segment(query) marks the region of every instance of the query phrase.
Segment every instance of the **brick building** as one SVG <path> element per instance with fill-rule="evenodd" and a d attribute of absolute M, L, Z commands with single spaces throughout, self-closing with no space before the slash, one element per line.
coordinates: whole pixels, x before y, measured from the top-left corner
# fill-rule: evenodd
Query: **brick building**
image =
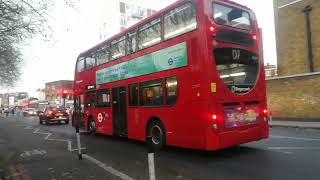
<path fill-rule="evenodd" d="M 287 75 L 307 73 L 311 72 L 310 67 L 310 62 L 313 66 L 313 72 L 320 72 L 320 1 L 318 0 L 303 0 L 299 1 L 295 0 L 274 0 L 275 6 L 275 12 L 276 30 L 278 58 L 278 75 Z M 309 13 L 310 29 L 311 33 L 308 33 L 307 17 L 308 11 Z M 310 34 L 311 38 L 310 46 L 308 46 L 308 34 Z M 313 53 L 311 59 L 309 59 L 309 52 Z"/>
<path fill-rule="evenodd" d="M 274 7 L 276 27 L 277 48 L 278 64 L 277 62 L 278 77 L 269 78 L 267 81 L 267 92 L 269 109 L 272 109 L 274 118 L 289 120 L 315 120 L 320 121 L 320 94 L 318 93 L 320 86 L 320 0 L 274 0 Z"/>
<path fill-rule="evenodd" d="M 67 80 L 58 80 L 60 81 L 49 82 L 45 84 L 45 99 L 51 103 L 54 104 L 62 104 L 62 91 L 65 90 L 68 92 L 68 97 L 66 98 L 67 102 L 69 99 L 69 101 L 73 100 L 73 81 Z"/>

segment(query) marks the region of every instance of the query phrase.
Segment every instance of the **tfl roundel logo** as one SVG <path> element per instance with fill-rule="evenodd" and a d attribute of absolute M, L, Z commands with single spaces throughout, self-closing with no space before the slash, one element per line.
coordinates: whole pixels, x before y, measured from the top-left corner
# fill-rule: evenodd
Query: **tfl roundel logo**
<path fill-rule="evenodd" d="M 171 58 L 169 58 L 168 63 L 170 66 L 173 64 L 173 59 Z"/>

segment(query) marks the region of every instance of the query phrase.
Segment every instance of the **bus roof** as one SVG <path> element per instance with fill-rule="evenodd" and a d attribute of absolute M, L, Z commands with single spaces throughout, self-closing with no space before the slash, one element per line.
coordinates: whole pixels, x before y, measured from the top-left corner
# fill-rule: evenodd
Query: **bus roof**
<path fill-rule="evenodd" d="M 131 32 L 129 31 L 133 30 L 141 25 L 142 25 L 150 20 L 151 20 L 160 15 L 164 12 L 165 12 L 179 4 L 186 2 L 190 2 L 192 0 L 179 0 L 175 2 L 160 10 L 148 17 L 136 23 L 122 31 L 112 36 L 98 44 L 91 48 L 81 53 L 80 53 L 79 57 L 80 56 L 89 52 L 90 52 L 95 49 L 115 39 L 120 36 L 125 34 L 127 32 Z"/>
<path fill-rule="evenodd" d="M 177 0 L 177 1 L 160 10 L 148 17 L 136 23 L 122 31 L 114 35 L 103 41 L 91 48 L 79 54 L 78 58 L 77 59 L 82 55 L 90 52 L 94 50 L 99 47 L 100 47 L 109 42 L 117 38 L 126 34 L 126 33 L 131 31 L 142 25 L 147 22 L 161 15 L 161 14 L 170 10 L 176 6 L 177 6 L 180 4 L 187 2 L 191 2 L 193 0 Z M 251 11 L 251 9 L 245 6 L 229 0 L 216 0 L 219 2 L 232 4 L 234 5 L 248 10 Z"/>

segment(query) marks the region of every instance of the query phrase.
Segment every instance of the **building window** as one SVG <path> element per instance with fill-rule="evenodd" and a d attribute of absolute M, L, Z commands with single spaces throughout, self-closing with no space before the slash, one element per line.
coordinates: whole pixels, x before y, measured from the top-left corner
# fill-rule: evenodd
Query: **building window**
<path fill-rule="evenodd" d="M 97 91 L 97 107 L 110 107 L 110 96 L 109 89 L 103 89 L 105 90 L 101 90 Z"/>
<path fill-rule="evenodd" d="M 79 57 L 77 64 L 77 70 L 78 72 L 82 72 L 84 69 L 84 57 Z"/>
<path fill-rule="evenodd" d="M 122 37 L 113 41 L 112 40 L 111 47 L 111 59 L 116 59 L 121 57 L 125 55 L 125 36 L 122 36 Z"/>
<path fill-rule="evenodd" d="M 152 13 L 151 9 L 147 9 L 147 16 L 151 16 L 152 14 Z"/>
<path fill-rule="evenodd" d="M 138 85 L 137 83 L 135 84 L 130 84 L 129 87 L 129 106 L 138 106 Z"/>
<path fill-rule="evenodd" d="M 126 14 L 125 13 L 125 3 L 121 2 L 120 3 L 120 13 Z"/>
<path fill-rule="evenodd" d="M 135 30 L 133 31 L 129 33 L 128 32 L 127 39 L 127 46 L 128 54 L 130 54 L 136 52 L 136 45 L 137 47 L 136 41 L 136 37 L 137 33 L 136 33 L 137 31 Z"/>
<path fill-rule="evenodd" d="M 97 65 L 99 65 L 105 63 L 109 61 L 109 56 L 110 52 L 109 52 L 110 50 L 109 45 L 105 45 L 102 47 L 97 49 L 96 55 Z"/>
<path fill-rule="evenodd" d="M 154 80 L 146 82 L 140 83 L 140 105 L 143 106 L 159 106 L 164 105 L 164 97 L 163 92 L 162 79 L 157 79 L 159 80 Z"/>
<path fill-rule="evenodd" d="M 123 26 L 127 26 L 126 20 L 126 16 L 125 15 L 121 15 L 120 18 L 120 25 Z"/>
<path fill-rule="evenodd" d="M 191 3 L 187 3 L 185 4 L 172 10 L 168 13 L 164 15 L 164 37 L 165 39 L 169 39 L 171 38 L 182 34 L 193 30 L 197 28 L 196 13 L 194 8 L 192 4 Z"/>
<path fill-rule="evenodd" d="M 95 108 L 96 106 L 96 93 L 94 92 L 89 92 L 87 93 L 86 94 L 86 104 L 85 104 L 87 108 Z"/>
<path fill-rule="evenodd" d="M 139 28 L 139 49 L 143 49 L 147 47 L 151 46 L 160 42 L 161 40 L 161 22 L 160 18 L 159 18 L 150 22 Z"/>
<path fill-rule="evenodd" d="M 176 101 L 178 93 L 178 87 L 177 78 L 175 77 L 170 77 L 166 78 L 166 92 L 167 90 L 166 95 L 167 95 L 166 100 L 168 105 L 173 105 Z"/>
<path fill-rule="evenodd" d="M 95 66 L 95 54 L 93 53 L 91 53 L 87 55 L 85 61 L 85 65 L 86 69 L 89 69 Z"/>

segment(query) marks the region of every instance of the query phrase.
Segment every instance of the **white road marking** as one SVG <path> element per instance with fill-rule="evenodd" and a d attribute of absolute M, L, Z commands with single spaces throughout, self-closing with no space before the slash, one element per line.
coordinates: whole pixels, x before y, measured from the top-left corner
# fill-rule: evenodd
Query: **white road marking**
<path fill-rule="evenodd" d="M 148 160 L 149 172 L 149 176 L 150 180 L 154 180 L 156 179 L 155 177 L 155 173 L 154 158 L 154 153 L 148 153 Z"/>
<path fill-rule="evenodd" d="M 297 137 L 283 136 L 270 135 L 271 138 L 284 139 L 292 139 L 297 140 L 312 141 L 320 141 L 320 139 L 308 138 L 301 138 Z"/>
<path fill-rule="evenodd" d="M 107 165 L 94 158 L 88 155 L 84 154 L 82 154 L 82 157 L 88 160 L 97 165 L 106 171 L 124 180 L 132 180 L 134 179 L 125 174 L 109 166 L 105 166 Z M 77 151 L 79 149 L 72 149 L 72 142 L 71 140 L 59 139 L 49 139 L 49 138 L 52 134 L 53 133 L 44 132 L 40 132 L 40 129 L 36 128 L 32 128 L 31 126 L 28 126 L 23 129 L 29 129 L 34 130 L 33 133 L 37 134 L 41 134 L 48 135 L 43 139 L 53 141 L 67 142 L 67 150 L 71 152 L 73 151 Z M 86 149 L 85 147 L 81 147 L 81 149 Z"/>
<path fill-rule="evenodd" d="M 19 157 L 24 158 L 32 156 L 37 155 L 38 155 L 42 156 L 46 154 L 46 152 L 47 151 L 43 150 L 34 149 L 29 151 L 25 151 L 19 155 L 21 156 Z"/>
<path fill-rule="evenodd" d="M 52 134 L 53 133 L 45 132 L 40 132 L 40 129 L 38 128 L 33 128 L 32 126 L 28 126 L 23 129 L 26 129 L 34 130 L 33 133 L 36 134 L 42 134 L 47 136 L 44 139 L 48 141 L 54 141 L 63 142 L 67 142 L 67 150 L 71 152 L 72 151 L 79 150 L 77 149 L 72 149 L 72 141 L 68 139 L 63 139 L 49 138 Z M 86 149 L 85 147 L 81 147 L 81 149 Z"/>
<path fill-rule="evenodd" d="M 83 154 L 82 157 L 90 161 L 106 171 L 124 180 L 132 180 L 134 179 L 125 174 L 109 166 L 105 166 L 107 165 L 94 158 L 86 154 Z"/>
<path fill-rule="evenodd" d="M 68 151 L 71 151 L 71 145 L 72 147 L 71 142 L 72 141 L 69 141 L 68 144 Z"/>
<path fill-rule="evenodd" d="M 275 150 L 320 150 L 320 147 L 268 147 L 268 149 Z"/>
<path fill-rule="evenodd" d="M 71 151 L 78 151 L 78 148 L 74 149 L 69 150 Z M 85 150 L 87 148 L 83 147 L 82 146 L 81 150 Z"/>

